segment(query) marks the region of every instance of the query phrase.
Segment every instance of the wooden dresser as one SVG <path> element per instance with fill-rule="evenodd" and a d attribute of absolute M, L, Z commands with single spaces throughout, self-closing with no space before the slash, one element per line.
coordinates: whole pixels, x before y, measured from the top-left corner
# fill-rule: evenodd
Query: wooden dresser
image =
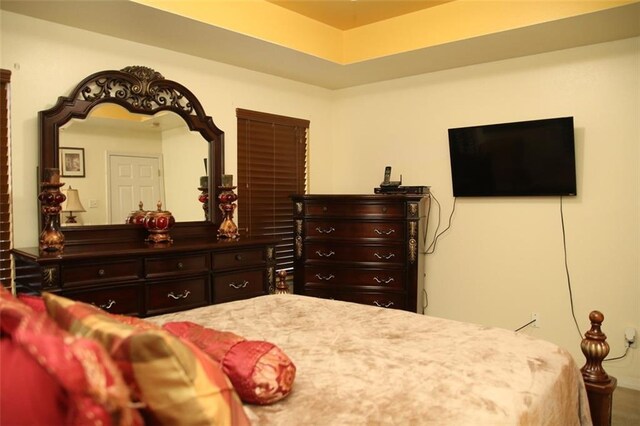
<path fill-rule="evenodd" d="M 113 313 L 135 315 L 143 317 L 268 294 L 275 284 L 275 241 L 268 239 L 242 239 L 236 240 L 211 241 L 197 240 L 177 241 L 167 247 L 155 247 L 142 242 L 138 244 L 100 244 L 93 246 L 81 245 L 66 247 L 62 253 L 39 252 L 38 248 L 16 249 L 12 250 L 15 261 L 15 282 L 18 290 L 36 292 L 47 291 L 93 304 Z"/>
<path fill-rule="evenodd" d="M 349 301 L 417 312 L 422 312 L 423 258 L 421 244 L 429 199 L 427 195 L 296 195 L 292 197 L 294 214 L 294 292 L 298 294 Z"/>

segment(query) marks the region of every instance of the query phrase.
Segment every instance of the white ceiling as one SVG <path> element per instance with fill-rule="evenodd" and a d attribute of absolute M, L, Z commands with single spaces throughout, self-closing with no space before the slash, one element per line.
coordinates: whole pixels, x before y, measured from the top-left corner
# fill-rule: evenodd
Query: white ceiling
<path fill-rule="evenodd" d="M 640 2 L 573 17 L 458 41 L 345 65 L 323 59 L 279 45 L 126 0 L 96 1 L 29 1 L 1 0 L 0 7 L 5 10 L 137 42 L 168 49 L 330 89 L 337 89 L 452 68 L 632 37 L 640 35 Z"/>

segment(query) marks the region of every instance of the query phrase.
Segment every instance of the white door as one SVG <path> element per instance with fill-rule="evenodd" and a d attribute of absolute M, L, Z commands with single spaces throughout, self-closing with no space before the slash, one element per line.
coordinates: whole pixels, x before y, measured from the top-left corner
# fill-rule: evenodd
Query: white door
<path fill-rule="evenodd" d="M 142 156 L 132 155 L 109 154 L 109 170 L 110 206 L 110 224 L 123 224 L 131 211 L 139 209 L 139 201 L 143 201 L 143 210 L 156 210 L 158 201 L 164 202 L 164 192 L 161 167 L 161 157 L 146 154 Z"/>

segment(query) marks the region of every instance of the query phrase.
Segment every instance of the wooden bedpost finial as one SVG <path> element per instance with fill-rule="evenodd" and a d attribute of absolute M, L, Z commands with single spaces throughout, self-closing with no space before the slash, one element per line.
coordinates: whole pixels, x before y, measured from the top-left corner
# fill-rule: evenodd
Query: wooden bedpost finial
<path fill-rule="evenodd" d="M 281 270 L 277 271 L 278 281 L 276 284 L 275 294 L 286 294 L 290 291 L 288 291 L 288 286 L 286 282 L 287 275 L 287 271 L 283 269 L 284 270 Z"/>
<path fill-rule="evenodd" d="M 591 329 L 586 332 L 581 344 L 581 348 L 586 359 L 586 363 L 581 369 L 585 382 L 598 383 L 607 383 L 612 381 L 602 366 L 602 362 L 609 353 L 609 346 L 606 340 L 606 336 L 601 330 L 601 325 L 604 319 L 604 315 L 598 311 L 592 311 L 589 316 L 591 323 Z"/>

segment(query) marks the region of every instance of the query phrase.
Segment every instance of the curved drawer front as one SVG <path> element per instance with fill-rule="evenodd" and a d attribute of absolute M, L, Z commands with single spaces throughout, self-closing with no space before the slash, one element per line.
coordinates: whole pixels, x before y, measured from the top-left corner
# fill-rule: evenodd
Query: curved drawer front
<path fill-rule="evenodd" d="M 373 216 L 395 218 L 400 218 L 405 217 L 404 204 L 400 203 L 327 203 L 307 202 L 305 205 L 305 214 L 311 216 L 328 216 L 351 217 L 361 218 L 364 216 Z"/>
<path fill-rule="evenodd" d="M 113 287 L 105 289 L 77 291 L 66 291 L 60 294 L 66 297 L 94 305 L 110 313 L 128 315 L 141 315 L 143 310 L 142 303 L 142 287 L 137 286 L 129 286 Z"/>
<path fill-rule="evenodd" d="M 228 269 L 244 267 L 255 265 L 261 265 L 265 263 L 265 255 L 263 249 L 254 249 L 252 250 L 248 250 L 224 253 L 215 253 L 213 256 L 213 269 L 217 270 L 220 269 Z"/>
<path fill-rule="evenodd" d="M 169 275 L 194 273 L 201 272 L 207 272 L 209 268 L 208 261 L 209 257 L 207 253 L 203 253 L 195 255 L 190 255 L 171 257 L 162 257 L 145 259 L 145 266 L 146 276 L 151 278 Z"/>
<path fill-rule="evenodd" d="M 385 308 L 400 309 L 406 309 L 405 302 L 405 296 L 401 294 L 381 293 L 371 292 L 352 292 L 348 293 L 338 293 L 336 298 L 341 300 L 363 304 L 371 305 Z"/>
<path fill-rule="evenodd" d="M 218 303 L 233 300 L 237 300 L 267 294 L 265 287 L 264 274 L 262 270 L 256 270 L 243 272 L 226 274 L 219 274 L 214 276 L 213 293 L 213 303 Z"/>
<path fill-rule="evenodd" d="M 304 283 L 325 284 L 340 286 L 350 285 L 355 286 L 367 286 L 387 288 L 404 288 L 403 270 L 399 269 L 373 269 L 351 268 L 323 267 L 313 267 L 311 266 L 304 269 Z"/>
<path fill-rule="evenodd" d="M 346 262 L 372 262 L 391 265 L 396 264 L 402 265 L 404 262 L 404 251 L 402 246 L 363 246 L 343 244 L 308 243 L 306 249 L 306 260 L 315 261 Z"/>
<path fill-rule="evenodd" d="M 63 264 L 61 270 L 61 281 L 64 287 L 69 287 L 85 285 L 96 285 L 105 282 L 135 280 L 142 278 L 142 264 L 140 259 L 106 262 L 78 264 Z"/>
<path fill-rule="evenodd" d="M 310 220 L 305 223 L 305 235 L 308 237 L 337 238 L 366 238 L 388 240 L 403 240 L 405 236 L 405 226 L 403 222 L 366 222 L 330 221 L 320 221 Z"/>
<path fill-rule="evenodd" d="M 182 310 L 208 304 L 208 276 L 202 276 L 189 279 L 164 281 L 162 282 L 150 282 L 147 286 L 147 314 L 155 314 Z"/>

